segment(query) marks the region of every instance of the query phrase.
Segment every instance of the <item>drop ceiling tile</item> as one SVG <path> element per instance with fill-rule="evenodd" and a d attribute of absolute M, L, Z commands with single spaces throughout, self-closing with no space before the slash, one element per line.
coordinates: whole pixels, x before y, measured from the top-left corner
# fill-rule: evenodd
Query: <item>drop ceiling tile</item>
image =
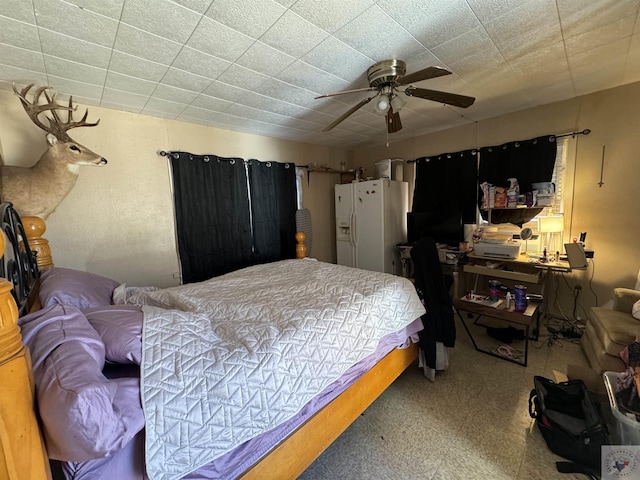
<path fill-rule="evenodd" d="M 229 61 L 209 55 L 200 51 L 184 46 L 178 55 L 172 65 L 175 68 L 198 75 L 212 79 L 216 78 L 233 64 Z"/>
<path fill-rule="evenodd" d="M 248 90 L 251 90 L 256 88 L 270 78 L 270 77 L 233 63 L 228 69 L 217 78 L 219 81 Z"/>
<path fill-rule="evenodd" d="M 607 24 L 577 35 L 565 39 L 567 55 L 571 56 L 590 49 L 595 48 L 608 43 L 614 42 L 622 38 L 631 36 L 636 22 L 636 17 L 629 17 Z"/>
<path fill-rule="evenodd" d="M 407 73 L 412 73 L 428 66 L 439 66 L 448 69 L 448 63 L 437 57 L 430 50 L 426 50 L 418 55 L 405 59 L 407 66 Z"/>
<path fill-rule="evenodd" d="M 189 47 L 225 60 L 232 62 L 238 59 L 255 41 L 251 38 L 207 17 L 203 17 L 201 21 L 194 31 L 187 44 Z"/>
<path fill-rule="evenodd" d="M 156 87 L 157 83 L 125 75 L 110 71 L 107 76 L 105 87 L 116 90 L 125 91 L 141 95 L 149 96 L 153 93 Z"/>
<path fill-rule="evenodd" d="M 221 112 L 225 111 L 233 105 L 233 102 L 212 96 L 203 94 L 199 94 L 192 102 L 190 102 L 192 106 L 202 109 L 210 110 L 217 112 Z"/>
<path fill-rule="evenodd" d="M 2 5 L 2 11 L 1 15 L 7 18 L 22 21 L 34 25 L 36 24 L 32 3 L 21 0 L 3 0 Z"/>
<path fill-rule="evenodd" d="M 522 0 L 467 0 L 467 1 L 475 14 L 482 23 L 490 21 L 522 5 Z"/>
<path fill-rule="evenodd" d="M 9 65 L 27 70 L 35 71 L 45 73 L 43 57 L 41 53 L 33 51 L 2 44 L 0 44 L 0 62 Z"/>
<path fill-rule="evenodd" d="M 43 53 L 75 62 L 85 64 L 104 69 L 108 68 L 111 50 L 105 47 L 88 42 L 83 41 L 45 29 L 39 29 L 39 33 Z"/>
<path fill-rule="evenodd" d="M 284 14 L 286 8 L 272 0 L 253 0 L 249 2 L 239 2 L 236 0 L 216 0 L 207 11 L 205 15 L 224 25 L 225 25 L 250 37 L 256 39 L 263 35 L 270 27 L 274 23 Z"/>
<path fill-rule="evenodd" d="M 188 105 L 182 113 L 177 119 L 181 119 L 185 118 L 199 120 L 206 120 L 209 122 L 222 122 L 223 120 L 228 121 L 230 117 L 224 115 L 224 113 L 219 112 L 212 116 L 210 110 L 206 109 L 199 108 L 192 105 Z"/>
<path fill-rule="evenodd" d="M 382 9 L 427 48 L 431 48 L 454 38 L 468 31 L 478 27 L 480 23 L 473 12 L 464 0 L 428 1 L 414 0 L 404 1 L 399 4 L 391 0 L 385 0 L 378 3 Z"/>
<path fill-rule="evenodd" d="M 155 97 L 151 97 L 146 104 L 142 112 L 143 114 L 149 111 L 160 112 L 165 114 L 169 114 L 169 118 L 174 118 L 180 114 L 186 108 L 186 104 L 169 101 Z"/>
<path fill-rule="evenodd" d="M 432 48 L 446 42 L 480 26 L 480 23 L 475 15 L 465 0 L 455 0 L 446 3 L 446 6 L 426 18 L 422 28 L 409 31 L 427 48 Z"/>
<path fill-rule="evenodd" d="M 211 83 L 211 84 L 203 93 L 210 96 L 233 102 L 237 101 L 247 94 L 248 91 L 216 80 Z"/>
<path fill-rule="evenodd" d="M 297 0 L 276 0 L 277 2 L 285 7 L 289 8 L 290 7 L 294 4 L 295 4 Z"/>
<path fill-rule="evenodd" d="M 107 2 L 98 2 L 94 0 L 63 0 L 69 3 L 75 5 L 82 9 L 88 10 L 108 17 L 117 20 L 119 20 L 121 16 L 122 10 L 125 0 L 110 0 Z"/>
<path fill-rule="evenodd" d="M 348 82 L 306 63 L 298 60 L 293 63 L 277 74 L 274 77 L 285 82 L 320 94 L 327 91 L 336 91 L 348 89 L 350 85 Z"/>
<path fill-rule="evenodd" d="M 168 66 L 118 51 L 114 50 L 112 54 L 109 69 L 117 73 L 134 77 L 154 82 L 160 81 L 168 69 Z"/>
<path fill-rule="evenodd" d="M 571 56 L 568 59 L 577 95 L 583 95 L 600 90 L 607 89 L 619 84 L 624 77 L 627 61 L 626 54 L 629 50 L 631 38 L 627 38 Z M 597 69 L 593 70 L 592 65 L 598 65 Z"/>
<path fill-rule="evenodd" d="M 299 58 L 328 37 L 328 33 L 288 9 L 260 38 L 261 41 L 274 48 L 294 57 Z M 292 41 L 293 37 L 297 40 Z"/>
<path fill-rule="evenodd" d="M 161 83 L 179 88 L 196 92 L 201 92 L 209 86 L 212 80 L 204 77 L 187 72 L 171 67 L 162 79 Z"/>
<path fill-rule="evenodd" d="M 149 97 L 146 95 L 139 95 L 119 90 L 109 88 L 105 88 L 103 92 L 101 104 L 109 103 L 129 106 L 132 110 L 129 111 L 139 111 L 144 107 L 147 102 Z"/>
<path fill-rule="evenodd" d="M 159 63 L 168 65 L 172 63 L 181 48 L 181 44 L 174 42 L 170 40 L 121 23 L 119 27 L 114 46 L 115 49 L 127 54 L 139 57 Z"/>
<path fill-rule="evenodd" d="M 236 101 L 239 103 L 254 108 L 284 115 L 288 115 L 295 117 L 302 115 L 309 110 L 306 108 L 289 103 L 280 101 L 254 92 L 248 92 Z"/>
<path fill-rule="evenodd" d="M 540 48 L 525 54 L 511 58 L 508 62 L 514 72 L 521 77 L 529 77 L 538 78 L 562 72 L 568 73 L 569 69 L 567 59 L 567 55 L 564 42 L 559 42 L 552 44 L 546 44 Z"/>
<path fill-rule="evenodd" d="M 558 0 L 557 7 L 562 23 L 562 27 L 565 38 L 569 38 L 577 35 L 582 34 L 611 23 L 627 18 L 635 19 L 638 14 L 639 5 L 637 0 L 603 0 L 599 1 L 579 0 Z"/>
<path fill-rule="evenodd" d="M 330 36 L 302 57 L 301 60 L 350 82 L 353 86 L 358 81 L 364 86 L 368 86 L 365 73 L 368 68 L 376 62 L 333 36 Z"/>
<path fill-rule="evenodd" d="M 40 0 L 33 0 L 38 26 L 44 28 L 105 47 L 112 47 L 118 27 L 117 21 L 113 19 L 62 1 Z"/>
<path fill-rule="evenodd" d="M 244 105 L 234 104 L 226 111 L 226 113 L 240 117 L 249 118 L 268 123 L 280 125 L 286 124 L 287 120 L 286 116 L 276 114 L 262 110 L 256 109 Z"/>
<path fill-rule="evenodd" d="M 315 25 L 330 33 L 334 32 L 349 22 L 375 3 L 373 0 L 357 0 L 334 2 L 325 2 L 314 0 L 298 0 L 291 8 L 291 10 Z"/>
<path fill-rule="evenodd" d="M 37 28 L 33 25 L 28 24 L 21 21 L 14 20 L 6 17 L 0 16 L 0 43 L 35 51 L 40 51 L 40 43 Z"/>
<path fill-rule="evenodd" d="M 292 85 L 286 83 L 276 79 L 272 78 L 256 89 L 256 92 L 274 98 L 289 102 L 298 105 L 311 108 L 314 102 L 314 93 L 308 90 Z"/>
<path fill-rule="evenodd" d="M 393 20 L 381 9 L 376 5 L 374 5 L 333 34 L 346 44 L 365 55 L 378 61 L 395 58 L 401 59 L 417 55 L 423 51 L 424 47 L 403 28 Z M 389 35 L 385 39 L 382 32 L 393 32 L 393 36 Z"/>
<path fill-rule="evenodd" d="M 129 25 L 165 38 L 181 43 L 186 42 L 202 16 L 195 12 L 168 0 L 126 0 L 122 14 L 121 21 Z"/>
<path fill-rule="evenodd" d="M 527 53 L 542 45 L 556 43 L 562 41 L 562 33 L 554 3 L 534 0 L 496 19 L 485 24 L 485 28 L 496 45 L 507 59 Z"/>
<path fill-rule="evenodd" d="M 215 0 L 173 0 L 174 2 L 192 10 L 203 15 L 213 2 Z"/>
<path fill-rule="evenodd" d="M 253 44 L 237 61 L 238 64 L 253 70 L 261 72 L 267 75 L 271 76 L 276 74 L 285 68 L 295 60 L 295 58 L 277 50 L 259 41 Z"/>
<path fill-rule="evenodd" d="M 188 104 L 198 97 L 198 93 L 194 91 L 179 88 L 161 83 L 162 84 L 158 84 L 153 94 L 154 97 L 165 100 L 174 101 L 180 103 Z"/>
<path fill-rule="evenodd" d="M 44 73 L 31 71 L 8 65 L 2 64 L 0 60 L 0 78 L 6 79 L 9 86 L 5 89 L 10 90 L 10 86 L 11 82 L 15 82 L 18 86 L 23 87 L 34 82 L 37 85 L 47 85 L 48 81 L 46 76 Z"/>
<path fill-rule="evenodd" d="M 593 65 L 598 65 L 598 69 L 593 73 L 599 73 L 602 69 L 602 65 L 607 64 L 612 65 L 619 64 L 624 66 L 627 59 L 626 55 L 631 44 L 631 37 L 627 37 L 620 40 L 582 52 L 568 57 L 569 65 L 572 71 L 579 69 L 589 69 Z"/>
<path fill-rule="evenodd" d="M 528 92 L 539 105 L 543 105 L 564 100 L 568 98 L 572 98 L 576 95 L 575 92 L 572 79 L 568 79 L 567 81 L 555 83 L 551 85 L 547 84 L 531 90 Z"/>
<path fill-rule="evenodd" d="M 431 49 L 431 53 L 446 64 L 450 64 L 461 60 L 470 55 L 473 55 L 487 49 L 496 49 L 495 45 L 483 27 L 480 26 Z"/>
<path fill-rule="evenodd" d="M 105 82 L 107 71 L 106 69 L 99 68 L 88 65 L 75 62 L 48 55 L 44 55 L 44 63 L 48 74 L 63 78 L 100 86 L 103 86 Z"/>
<path fill-rule="evenodd" d="M 48 75 L 49 85 L 57 92 L 75 97 L 85 97 L 97 99 L 100 99 L 104 88 L 100 85 L 93 85 L 64 78 Z"/>
<path fill-rule="evenodd" d="M 454 73 L 456 74 L 472 86 L 477 82 L 489 76 L 502 75 L 512 73 L 507 63 L 497 48 L 493 47 L 488 49 L 466 57 L 449 65 Z"/>

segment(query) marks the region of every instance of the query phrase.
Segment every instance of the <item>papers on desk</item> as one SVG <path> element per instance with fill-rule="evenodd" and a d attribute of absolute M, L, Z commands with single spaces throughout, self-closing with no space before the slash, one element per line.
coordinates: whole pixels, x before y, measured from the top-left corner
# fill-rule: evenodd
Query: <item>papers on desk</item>
<path fill-rule="evenodd" d="M 496 308 L 504 302 L 500 299 L 496 300 L 491 300 L 489 296 L 474 294 L 469 294 L 462 297 L 461 300 L 480 305 Z"/>

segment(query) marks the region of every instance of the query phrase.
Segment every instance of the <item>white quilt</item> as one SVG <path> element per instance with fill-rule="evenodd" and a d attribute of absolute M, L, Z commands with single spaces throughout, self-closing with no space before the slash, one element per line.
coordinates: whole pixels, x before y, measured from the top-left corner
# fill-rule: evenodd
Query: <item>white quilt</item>
<path fill-rule="evenodd" d="M 131 300 L 144 306 L 145 322 L 143 331 L 142 400 L 146 418 L 146 451 L 147 473 L 151 479 L 175 479 L 187 474 L 255 436 L 274 427 L 295 415 L 302 406 L 353 365 L 374 351 L 380 338 L 409 324 L 425 312 L 411 282 L 400 277 L 309 260 L 289 260 L 247 268 L 200 283 L 137 294 Z"/>

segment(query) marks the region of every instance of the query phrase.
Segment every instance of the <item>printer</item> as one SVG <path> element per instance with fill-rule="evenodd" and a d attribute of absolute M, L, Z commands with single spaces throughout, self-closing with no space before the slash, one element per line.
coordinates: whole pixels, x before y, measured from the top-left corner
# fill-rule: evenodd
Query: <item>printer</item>
<path fill-rule="evenodd" d="M 492 258 L 511 259 L 517 259 L 520 253 L 521 245 L 521 241 L 511 240 L 510 241 L 500 242 L 485 241 L 475 242 L 473 247 L 476 255 Z"/>

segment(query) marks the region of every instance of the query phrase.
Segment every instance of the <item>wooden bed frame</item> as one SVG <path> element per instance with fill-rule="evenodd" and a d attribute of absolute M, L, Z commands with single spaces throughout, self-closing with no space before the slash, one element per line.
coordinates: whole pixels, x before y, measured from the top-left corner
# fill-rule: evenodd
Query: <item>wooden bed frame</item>
<path fill-rule="evenodd" d="M 22 342 L 17 321 L 19 313 L 40 309 L 37 299 L 37 283 L 25 292 L 35 302 L 19 308 L 12 293 L 14 285 L 3 277 L 0 284 L 0 478 L 12 480 L 39 480 L 52 478 L 44 441 L 39 428 L 29 352 Z M 257 479 L 295 479 L 417 358 L 417 347 L 412 344 L 410 348 L 393 350 L 350 387 L 279 444 L 240 477 L 246 480 Z M 298 242 L 296 250 L 298 258 L 304 257 L 304 234 L 300 232 L 296 235 Z M 4 238 L 0 234 L 0 251 L 4 251 Z M 31 255 L 28 242 L 20 247 Z M 50 256 L 47 260 L 51 267 Z"/>

